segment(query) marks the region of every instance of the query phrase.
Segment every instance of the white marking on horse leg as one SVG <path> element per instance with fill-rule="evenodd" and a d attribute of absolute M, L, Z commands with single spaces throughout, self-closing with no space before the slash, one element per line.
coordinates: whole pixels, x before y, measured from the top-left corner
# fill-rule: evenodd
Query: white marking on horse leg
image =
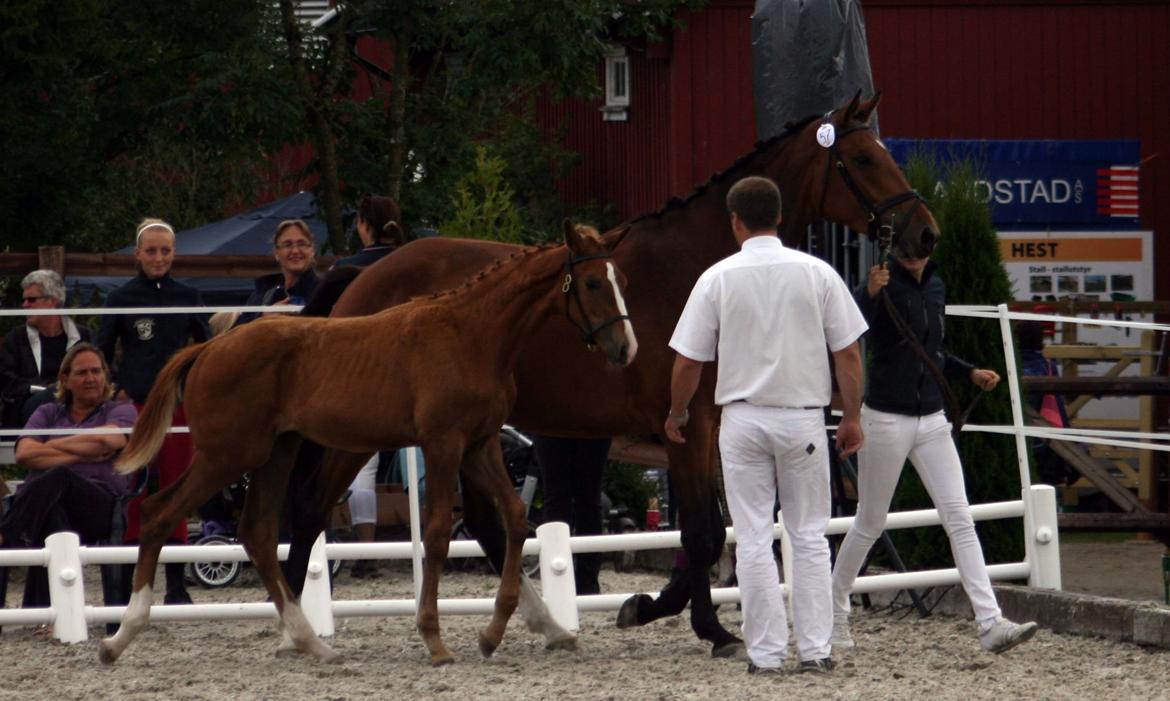
<path fill-rule="evenodd" d="M 546 642 L 546 649 L 576 649 L 577 636 L 561 626 L 554 620 L 545 603 L 528 577 L 521 574 L 520 593 L 518 607 L 520 614 L 530 631 L 544 635 Z"/>
<path fill-rule="evenodd" d="M 148 625 L 152 600 L 152 587 L 148 584 L 132 594 L 117 632 L 112 636 L 106 638 L 100 642 L 99 657 L 103 662 L 111 663 L 117 659 L 137 636 Z"/>
<path fill-rule="evenodd" d="M 622 295 L 617 282 L 615 268 L 612 262 L 606 262 L 607 270 L 607 277 L 610 282 L 613 289 L 617 306 L 621 315 L 629 317 L 625 301 Z M 638 344 L 630 321 L 628 318 L 623 321 L 623 326 L 629 345 L 629 349 L 627 355 L 627 364 L 632 362 L 637 352 Z"/>
<path fill-rule="evenodd" d="M 294 650 L 307 653 L 324 662 L 334 662 L 340 659 L 339 655 L 317 637 L 298 603 L 283 582 L 281 586 L 284 603 L 280 622 L 283 633 L 283 640 L 277 651 L 277 655 L 281 656 Z"/>

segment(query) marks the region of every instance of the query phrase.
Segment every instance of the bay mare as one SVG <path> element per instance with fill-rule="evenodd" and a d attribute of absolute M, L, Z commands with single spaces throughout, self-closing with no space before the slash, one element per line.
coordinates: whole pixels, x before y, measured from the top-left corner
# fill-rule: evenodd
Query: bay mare
<path fill-rule="evenodd" d="M 621 268 L 630 274 L 629 315 L 636 321 L 641 349 L 638 362 L 618 373 L 570 339 L 572 330 L 562 317 L 550 317 L 521 342 L 516 377 L 518 395 L 508 422 L 523 430 L 546 435 L 587 438 L 660 434 L 669 404 L 669 386 L 674 352 L 666 345 L 695 281 L 706 268 L 737 250 L 725 205 L 727 191 L 740 178 L 757 174 L 774 180 L 782 191 L 783 219 L 779 233 L 788 246 L 798 245 L 811 221 L 822 217 L 871 234 L 893 232 L 892 247 L 906 258 L 927 255 L 939 235 L 936 223 L 868 124 L 880 96 L 862 102 L 859 97 L 829 115 L 809 118 L 765 142 L 684 199 L 672 200 L 663 210 L 631 221 L 606 235 Z M 719 624 L 711 603 L 709 571 L 720 555 L 726 537 L 712 468 L 719 411 L 713 400 L 714 366 L 709 364 L 692 404 L 685 445 L 663 440 L 687 558 L 685 572 L 675 574 L 656 600 L 643 594 L 630 598 L 619 613 L 618 626 L 638 625 L 681 612 L 690 601 L 692 626 L 698 637 L 711 643 L 715 656 L 733 656 L 743 644 Z M 498 243 L 437 238 L 415 241 L 362 271 L 342 293 L 331 313 L 338 318 L 371 314 L 432 290 L 441 289 L 495 259 L 512 254 L 516 247 Z M 308 456 L 298 466 L 294 530 L 288 568 L 295 592 L 301 590 L 311 545 L 328 521 L 331 508 L 369 455 L 345 455 L 329 450 L 318 478 Z M 473 486 L 464 490 L 465 521 L 499 572 L 504 560 L 504 537 L 491 512 Z M 819 144 L 815 133 L 828 123 L 836 137 L 831 148 Z M 309 302 L 328 309 L 328 300 Z"/>
<path fill-rule="evenodd" d="M 434 665 L 454 659 L 440 637 L 437 603 L 439 577 L 448 549 L 457 476 L 486 499 L 507 536 L 494 614 L 479 638 L 480 652 L 489 656 L 501 642 L 507 622 L 521 598 L 520 555 L 527 528 L 525 512 L 502 463 L 498 434 L 517 396 L 513 375 L 521 341 L 550 317 L 567 313 L 614 366 L 632 362 L 638 349 L 622 298 L 624 279 L 596 231 L 578 230 L 565 222 L 565 246 L 513 250 L 455 290 L 358 319 L 264 318 L 178 353 L 157 379 L 117 468 L 123 474 L 142 468 L 157 454 L 181 390 L 196 454 L 191 466 L 176 483 L 144 501 L 142 535 L 131 599 L 117 634 L 100 642 L 100 659 L 111 664 L 148 624 L 156 563 L 167 533 L 207 498 L 247 472 L 252 475 L 238 533 L 278 611 L 283 637 L 281 651 L 305 651 L 324 661 L 337 655 L 314 635 L 277 563 L 277 525 L 292 463 L 303 438 L 348 453 L 366 453 L 410 445 L 421 445 L 427 463 L 426 498 L 429 517 L 424 537 L 426 558 L 417 625 Z M 545 619 L 545 634 L 555 645 L 574 646 L 574 635 Z M 564 358 L 559 371 L 575 375 L 574 358 Z M 525 580 L 528 601 L 540 599 Z M 596 394 L 585 393 L 578 402 L 596 401 Z M 569 347 L 580 343 L 569 326 Z"/>

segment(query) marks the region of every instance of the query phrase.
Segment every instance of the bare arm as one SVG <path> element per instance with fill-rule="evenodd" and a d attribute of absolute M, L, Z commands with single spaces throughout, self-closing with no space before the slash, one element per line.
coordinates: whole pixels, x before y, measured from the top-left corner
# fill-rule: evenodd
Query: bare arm
<path fill-rule="evenodd" d="M 843 404 L 843 417 L 836 432 L 836 447 L 844 458 L 856 452 L 862 445 L 863 437 L 860 425 L 860 408 L 864 377 L 859 344 L 855 342 L 840 350 L 833 352 L 835 373 Z"/>
<path fill-rule="evenodd" d="M 59 437 L 47 441 L 46 445 L 82 458 L 93 459 L 99 459 L 124 447 L 126 443 L 126 435 L 119 433 L 112 433 L 108 434 L 89 434 Z M 121 428 L 114 424 L 107 424 L 98 428 L 109 428 L 116 429 Z"/>
<path fill-rule="evenodd" d="M 77 462 L 78 457 L 73 454 L 48 445 L 34 438 L 24 437 L 17 443 L 15 454 L 16 462 L 26 466 L 34 470 L 43 471 Z"/>
<path fill-rule="evenodd" d="M 704 363 L 687 357 L 681 354 L 677 354 L 672 370 L 670 410 L 664 424 L 664 429 L 667 436 L 673 442 L 684 443 L 685 439 L 681 432 L 681 428 L 686 425 L 689 419 L 688 407 L 699 385 Z"/>

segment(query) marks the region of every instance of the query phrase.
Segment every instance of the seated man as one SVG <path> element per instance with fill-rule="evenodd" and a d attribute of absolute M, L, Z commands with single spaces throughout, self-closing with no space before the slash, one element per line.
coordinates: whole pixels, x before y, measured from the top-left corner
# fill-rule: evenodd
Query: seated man
<path fill-rule="evenodd" d="M 51 394 L 38 395 L 33 386 L 47 387 L 55 381 L 61 361 L 68 349 L 79 342 L 89 341 L 89 329 L 77 326 L 68 316 L 46 315 L 28 316 L 25 324 L 11 330 L 0 345 L 0 400 L 3 426 L 22 427 L 34 408 L 27 404 L 51 401 Z M 24 277 L 21 283 L 24 308 L 32 310 L 60 308 L 65 304 L 66 290 L 62 277 L 52 270 L 35 270 Z"/>
<path fill-rule="evenodd" d="M 112 401 L 112 387 L 108 380 L 108 368 L 100 351 L 88 343 L 79 343 L 69 350 L 61 362 L 58 378 L 57 401 L 39 406 L 25 427 L 34 434 L 21 436 L 16 445 L 16 461 L 29 468 L 29 473 L 14 498 L 11 508 L 0 520 L 0 547 L 43 547 L 46 536 L 59 531 L 76 531 L 84 544 L 92 544 L 109 536 L 115 508 L 120 508 L 120 498 L 128 492 L 128 477 L 115 473 L 113 460 L 128 439 L 120 433 L 62 436 L 37 436 L 34 431 L 45 429 L 74 428 L 131 428 L 136 420 L 136 410 L 130 401 Z M 25 606 L 48 606 L 48 582 L 44 568 L 31 568 L 23 602 Z"/>

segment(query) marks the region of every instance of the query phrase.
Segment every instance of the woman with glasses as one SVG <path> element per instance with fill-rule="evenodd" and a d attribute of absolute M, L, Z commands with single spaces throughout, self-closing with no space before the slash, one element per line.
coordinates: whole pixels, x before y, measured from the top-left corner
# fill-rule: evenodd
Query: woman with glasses
<path fill-rule="evenodd" d="M 280 267 L 280 272 L 262 276 L 255 280 L 254 289 L 246 303 L 250 306 L 303 305 L 318 285 L 318 277 L 314 269 L 316 252 L 313 235 L 308 225 L 301 219 L 283 221 L 279 224 L 273 237 L 274 256 Z M 248 312 L 240 315 L 236 325 L 247 323 L 259 317 L 260 313 Z"/>
<path fill-rule="evenodd" d="M 67 350 L 75 344 L 90 341 L 90 330 L 83 326 L 77 326 L 70 317 L 53 315 L 29 315 L 25 324 L 12 329 L 0 344 L 0 410 L 2 414 L 2 426 L 22 427 L 36 407 L 52 399 L 51 390 L 44 389 L 56 382 L 58 369 Z M 23 308 L 30 310 L 54 309 L 64 306 L 66 295 L 65 283 L 55 271 L 42 269 L 30 273 L 21 280 Z"/>
<path fill-rule="evenodd" d="M 139 270 L 136 277 L 110 293 L 106 300 L 105 307 L 138 309 L 134 314 L 105 315 L 95 341 L 111 367 L 115 367 L 114 377 L 118 388 L 116 399 L 131 399 L 140 411 L 159 372 L 174 353 L 187 345 L 189 341 L 202 342 L 210 338 L 206 315 L 193 313 L 162 314 L 152 313 L 152 309 L 168 307 L 200 307 L 204 304 L 198 291 L 173 279 L 170 274 L 175 258 L 175 232 L 168 222 L 148 217 L 137 227 L 135 257 Z M 135 542 L 138 537 L 140 506 L 143 497 L 174 483 L 190 464 L 194 452 L 189 433 L 174 433 L 168 435 L 156 460 L 155 469 L 148 472 L 145 493 L 128 504 L 126 542 Z M 167 588 L 163 603 L 191 603 L 184 584 L 183 563 L 170 563 L 165 566 Z M 181 524 L 170 535 L 168 542 L 183 544 L 187 542 L 186 524 Z M 186 426 L 182 405 L 174 413 L 173 426 Z M 119 344 L 121 348 L 120 362 L 115 361 Z"/>

